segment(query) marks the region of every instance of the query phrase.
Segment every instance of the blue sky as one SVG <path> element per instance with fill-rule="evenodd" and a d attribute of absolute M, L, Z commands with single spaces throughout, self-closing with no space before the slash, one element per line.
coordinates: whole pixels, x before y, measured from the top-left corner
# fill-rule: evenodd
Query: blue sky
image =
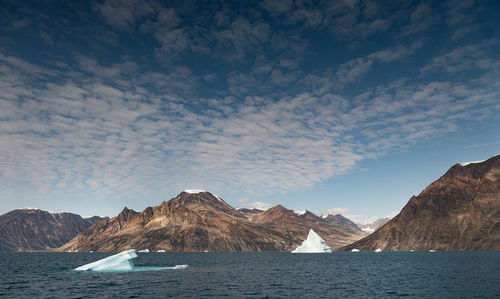
<path fill-rule="evenodd" d="M 183 189 L 204 189 L 218 195 L 236 207 L 267 207 L 280 203 L 292 209 L 341 213 L 359 222 L 396 213 L 415 195 L 457 162 L 483 160 L 500 152 L 500 7 L 498 1 L 246 1 L 158 1 L 108 0 L 104 1 L 2 1 L 0 13 L 0 214 L 16 208 L 33 207 L 56 211 L 69 211 L 85 215 L 115 215 L 125 206 L 140 211 L 177 195 Z"/>

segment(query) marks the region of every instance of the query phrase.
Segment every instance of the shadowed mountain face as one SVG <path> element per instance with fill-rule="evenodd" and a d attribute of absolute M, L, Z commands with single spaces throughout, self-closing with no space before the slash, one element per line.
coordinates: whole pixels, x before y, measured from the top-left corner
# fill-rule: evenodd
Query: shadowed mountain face
<path fill-rule="evenodd" d="M 101 217 L 82 218 L 81 216 L 70 213 L 51 213 L 36 209 L 22 209 L 9 212 L 0 216 L 0 251 L 32 251 L 51 250 L 59 247 L 66 243 L 79 233 L 99 221 L 105 219 Z"/>
<path fill-rule="evenodd" d="M 484 162 L 456 164 L 451 168 L 439 179 L 431 184 L 417 196 L 413 196 L 399 214 L 374 233 L 367 237 L 342 249 L 349 250 L 356 248 L 363 250 L 373 250 L 377 248 L 384 250 L 446 250 L 450 251 L 477 250 L 500 250 L 500 154 Z"/>
<path fill-rule="evenodd" d="M 118 216 L 102 222 L 83 232 L 58 250 L 63 251 L 71 250 L 88 251 L 120 251 L 128 249 L 139 249 L 178 251 L 290 251 L 300 244 L 305 238 L 310 228 L 317 229 L 318 225 L 298 217 L 295 213 L 280 206 L 264 211 L 238 211 L 218 197 L 206 192 L 183 192 L 176 197 L 155 207 L 149 207 L 140 213 L 125 208 Z M 318 229 L 318 233 L 328 235 L 332 241 L 336 237 L 342 239 L 348 238 L 351 234 L 341 229 L 326 225 L 322 230 Z"/>

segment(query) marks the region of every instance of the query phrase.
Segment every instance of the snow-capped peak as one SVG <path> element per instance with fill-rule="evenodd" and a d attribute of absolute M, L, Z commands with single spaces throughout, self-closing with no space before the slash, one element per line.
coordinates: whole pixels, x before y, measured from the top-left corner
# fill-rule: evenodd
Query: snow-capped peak
<path fill-rule="evenodd" d="M 486 160 L 482 160 L 480 161 L 476 161 L 466 162 L 458 163 L 462 166 L 466 166 L 471 164 L 475 164 L 484 162 Z"/>
<path fill-rule="evenodd" d="M 182 191 L 190 194 L 194 194 L 206 192 L 205 190 L 197 189 L 190 189 L 188 190 L 187 190 Z"/>
<path fill-rule="evenodd" d="M 186 189 L 188 190 L 183 190 L 183 192 L 185 192 L 189 194 L 207 193 L 209 193 L 205 190 L 197 189 Z M 222 199 L 218 196 L 214 194 L 211 194 L 215 197 L 220 201 L 222 202 Z"/>

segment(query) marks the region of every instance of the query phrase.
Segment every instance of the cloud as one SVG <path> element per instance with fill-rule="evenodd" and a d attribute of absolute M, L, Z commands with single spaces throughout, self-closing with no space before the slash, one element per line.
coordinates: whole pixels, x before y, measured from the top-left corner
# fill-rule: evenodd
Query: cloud
<path fill-rule="evenodd" d="M 385 49 L 374 52 L 364 57 L 359 57 L 342 64 L 338 66 L 338 69 L 336 73 L 336 80 L 339 84 L 338 87 L 343 87 L 345 84 L 353 82 L 365 75 L 372 67 L 376 63 L 390 63 L 413 54 L 415 51 L 423 45 L 423 40 L 418 40 L 407 46 L 401 44 L 389 47 Z"/>
<path fill-rule="evenodd" d="M 272 13 L 281 14 L 282 14 L 288 11 L 292 8 L 293 2 L 292 0 L 275 1 L 271 0 L 265 0 L 260 3 L 261 6 L 268 11 Z"/>
<path fill-rule="evenodd" d="M 430 6 L 426 3 L 423 2 L 409 7 L 409 24 L 401 28 L 400 36 L 402 37 L 412 35 L 426 31 L 437 23 L 439 22 L 441 16 L 438 11 Z"/>
<path fill-rule="evenodd" d="M 418 83 L 402 80 L 374 87 L 348 98 L 328 92 L 318 94 L 306 92 L 277 98 L 249 96 L 242 102 L 230 97 L 206 98 L 163 93 L 158 85 L 175 84 L 175 77 L 151 73 L 135 76 L 138 66 L 127 61 L 104 66 L 95 61 L 82 59 L 81 69 L 68 71 L 65 81 L 54 82 L 50 80 L 56 71 L 31 64 L 19 58 L 1 54 L 0 59 L 1 81 L 3 93 L 0 99 L 0 142 L 3 155 L 0 176 L 11 186 L 28 185 L 38 192 L 57 192 L 86 191 L 91 196 L 104 198 L 124 194 L 132 196 L 157 196 L 168 190 L 182 190 L 193 184 L 215 191 L 225 188 L 237 188 L 248 194 L 282 192 L 305 189 L 325 180 L 352 170 L 360 161 L 388 153 L 460 128 L 460 122 L 490 117 L 498 112 L 498 82 L 492 84 L 493 73 L 486 74 L 471 85 L 441 82 Z M 378 53 L 374 59 L 391 56 L 387 55 Z"/>
<path fill-rule="evenodd" d="M 12 27 L 17 30 L 24 28 L 30 25 L 32 22 L 29 18 L 25 17 L 24 18 L 15 20 L 12 21 Z"/>
<path fill-rule="evenodd" d="M 147 1 L 131 0 L 105 0 L 104 2 L 96 4 L 95 8 L 103 17 L 105 22 L 117 29 L 128 30 L 134 27 L 138 19 L 154 11 Z"/>
<path fill-rule="evenodd" d="M 494 47 L 500 43 L 500 39 L 496 38 L 493 38 L 482 41 L 481 43 L 458 47 L 448 52 L 435 57 L 434 57 L 430 63 L 421 68 L 420 72 L 424 73 L 434 71 L 445 71 L 449 73 L 457 73 L 467 71 L 476 71 L 479 69 L 483 69 L 494 68 L 496 62 L 490 52 Z"/>
<path fill-rule="evenodd" d="M 228 61 L 240 60 L 246 57 L 250 50 L 254 56 L 262 47 L 260 46 L 268 41 L 271 35 L 271 28 L 266 22 L 260 21 L 251 22 L 246 18 L 240 17 L 235 20 L 225 29 L 213 33 L 214 38 L 218 41 L 216 47 L 218 52 L 218 56 Z"/>
<path fill-rule="evenodd" d="M 147 2 L 107 0 L 93 3 L 98 20 L 107 22 L 90 26 L 100 36 L 113 35 L 115 42 L 125 45 L 124 50 L 97 42 L 93 37 L 74 35 L 95 43 L 88 52 L 79 55 L 78 48 L 67 47 L 68 54 L 37 62 L 36 57 L 23 58 L 10 54 L 17 51 L 2 48 L 0 55 L 0 164 L 1 187 L 5 190 L 32 190 L 32 194 L 78 192 L 101 198 L 126 196 L 147 198 L 185 189 L 185 185 L 196 185 L 208 190 L 237 189 L 248 196 L 307 189 L 318 183 L 353 170 L 362 160 L 382 156 L 451 132 L 457 132 L 476 121 L 494 118 L 499 109 L 499 60 L 492 54 L 499 44 L 495 40 L 453 49 L 440 47 L 436 56 L 429 59 L 427 64 L 418 64 L 426 54 L 411 56 L 426 44 L 421 36 L 400 37 L 388 46 L 376 38 L 373 45 L 368 37 L 383 32 L 390 38 L 401 30 L 390 26 L 406 24 L 405 17 L 413 22 L 407 31 L 420 32 L 413 27 L 436 17 L 432 6 L 403 4 L 396 7 L 379 2 L 326 1 L 312 7 L 303 1 L 263 2 L 253 10 L 244 6 L 211 4 L 195 15 L 191 3 L 166 8 L 154 1 Z M 424 65 L 418 78 L 406 74 L 392 82 L 381 77 L 374 86 L 360 80 L 381 65 L 398 68 L 397 61 L 412 67 Z M 344 49 L 351 40 L 367 42 L 370 50 Z M 317 46 L 338 50 L 327 54 L 316 52 Z M 66 37 L 54 40 L 63 53 Z M 35 35 L 39 38 L 40 32 L 55 33 L 42 25 Z M 438 78 L 429 73 L 441 70 L 448 74 Z M 473 71 L 474 77 L 461 77 L 460 72 Z M 9 29 L 13 20 L 24 20 L 14 16 L 6 22 Z M 359 82 L 362 89 L 350 88 L 352 82 Z M 92 15 L 82 12 L 82 23 Z"/>
<path fill-rule="evenodd" d="M 256 209 L 263 210 L 263 211 L 273 207 L 273 205 L 265 202 L 257 201 L 253 202 L 249 202 L 243 201 L 245 202 L 240 202 L 238 206 L 238 210 L 239 208 Z"/>
<path fill-rule="evenodd" d="M 336 75 L 340 83 L 349 83 L 354 81 L 366 74 L 373 64 L 374 61 L 361 58 L 357 58 L 357 59 L 349 61 L 339 66 L 339 68 Z"/>

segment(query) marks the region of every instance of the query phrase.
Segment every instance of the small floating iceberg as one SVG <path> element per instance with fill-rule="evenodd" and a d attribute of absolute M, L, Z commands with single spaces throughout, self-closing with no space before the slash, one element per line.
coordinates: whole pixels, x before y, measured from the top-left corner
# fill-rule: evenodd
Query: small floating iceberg
<path fill-rule="evenodd" d="M 91 263 L 75 268 L 76 271 L 85 271 L 108 272 L 121 272 L 144 271 L 164 270 L 175 269 L 184 269 L 188 268 L 188 265 L 178 265 L 171 267 L 135 267 L 133 261 L 137 256 L 136 251 L 133 249 L 125 251 L 119 253 Z"/>
<path fill-rule="evenodd" d="M 430 252 L 436 252 L 436 251 L 432 249 L 430 250 L 428 251 Z"/>
<path fill-rule="evenodd" d="M 155 251 L 158 253 L 165 253 L 166 251 L 162 249 L 160 250 Z"/>
<path fill-rule="evenodd" d="M 142 253 L 148 253 L 151 251 L 148 249 L 142 249 L 144 250 L 140 250 L 137 252 Z"/>
<path fill-rule="evenodd" d="M 331 253 L 331 251 L 330 247 L 326 245 L 325 241 L 315 232 L 311 229 L 310 230 L 307 239 L 303 241 L 302 245 L 301 245 L 291 252 L 294 253 Z"/>
<path fill-rule="evenodd" d="M 377 248 L 374 252 L 382 252 L 382 249 L 381 248 Z"/>
<path fill-rule="evenodd" d="M 352 252 L 360 252 L 360 250 L 355 248 L 350 251 Z"/>

